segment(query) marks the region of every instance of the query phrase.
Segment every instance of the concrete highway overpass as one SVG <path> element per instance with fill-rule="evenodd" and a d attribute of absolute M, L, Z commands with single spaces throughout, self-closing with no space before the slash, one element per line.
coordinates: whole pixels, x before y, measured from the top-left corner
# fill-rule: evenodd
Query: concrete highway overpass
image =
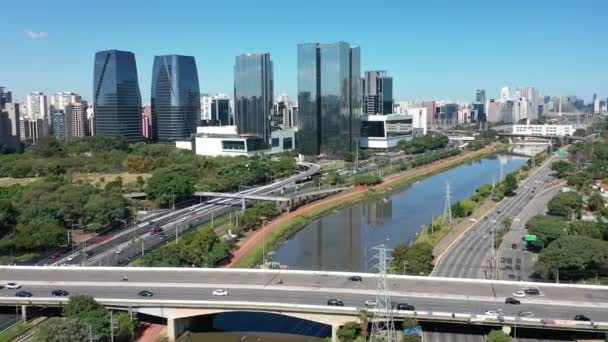
<path fill-rule="evenodd" d="M 18 282 L 22 289 L 33 293 L 33 297 L 25 298 L 15 297 L 15 290 L 0 289 L 0 305 L 11 306 L 22 305 L 24 310 L 28 306 L 60 306 L 69 299 L 51 296 L 52 289 L 63 289 L 72 294 L 90 294 L 106 306 L 134 311 L 167 319 L 169 338 L 175 339 L 188 328 L 189 324 L 202 316 L 230 311 L 274 313 L 331 325 L 334 337 L 338 327 L 348 321 L 357 320 L 358 313 L 367 299 L 375 299 L 377 275 L 364 273 L 322 272 L 282 270 L 166 268 L 61 267 L 52 266 L 0 266 L 0 283 Z M 415 306 L 415 311 L 394 311 L 395 317 L 415 317 L 421 321 L 448 322 L 495 326 L 511 326 L 558 330 L 593 331 L 608 331 L 608 287 L 602 286 L 522 282 L 390 275 L 387 282 L 393 303 L 407 303 Z M 521 298 L 521 305 L 504 305 L 505 298 L 525 287 L 538 287 L 542 295 Z M 344 301 L 344 307 L 326 306 L 327 300 L 335 298 Z M 211 295 L 216 288 L 228 291 L 229 295 L 224 297 Z M 586 315 L 592 322 L 573 321 L 574 315 Z M 144 289 L 153 292 L 154 297 L 141 297 L 137 294 Z M 364 281 L 349 281 L 350 275 L 360 275 Z M 532 312 L 532 316 L 521 317 L 521 311 Z M 122 276 L 127 276 L 128 281 L 123 281 Z M 276 282 L 282 278 L 282 285 Z"/>

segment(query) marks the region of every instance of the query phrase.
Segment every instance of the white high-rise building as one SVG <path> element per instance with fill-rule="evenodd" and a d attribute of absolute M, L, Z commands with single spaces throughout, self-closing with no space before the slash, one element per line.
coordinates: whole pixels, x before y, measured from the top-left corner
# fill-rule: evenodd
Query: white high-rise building
<path fill-rule="evenodd" d="M 501 88 L 500 93 L 500 99 L 505 100 L 510 99 L 510 90 L 508 86 L 505 86 Z"/>
<path fill-rule="evenodd" d="M 66 124 L 71 126 L 70 128 L 71 135 L 68 137 L 81 137 L 86 136 L 88 131 L 87 118 L 87 110 L 88 106 L 86 101 L 80 101 L 65 105 L 65 109 L 66 117 L 70 119 Z"/>
<path fill-rule="evenodd" d="M 52 108 L 52 112 L 60 110 L 64 110 L 67 105 L 82 101 L 82 97 L 78 94 L 70 92 L 57 92 L 53 95 L 52 95 L 50 100 Z"/>
<path fill-rule="evenodd" d="M 200 96 L 201 116 L 201 120 L 208 121 L 212 120 L 211 113 L 211 108 L 213 97 L 208 94 L 201 94 Z"/>
<path fill-rule="evenodd" d="M 35 129 L 32 130 L 34 142 L 40 139 L 49 135 L 50 129 L 50 119 L 48 99 L 46 95 L 42 92 L 32 92 L 27 97 L 27 112 L 30 119 L 36 124 Z"/>

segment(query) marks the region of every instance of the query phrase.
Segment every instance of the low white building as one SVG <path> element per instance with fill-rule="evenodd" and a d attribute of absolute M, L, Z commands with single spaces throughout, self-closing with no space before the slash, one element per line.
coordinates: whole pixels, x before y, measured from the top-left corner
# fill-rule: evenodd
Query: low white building
<path fill-rule="evenodd" d="M 425 135 L 427 130 L 426 108 L 408 108 L 406 114 L 370 115 L 361 117 L 361 130 L 360 147 L 364 148 L 381 149 L 389 149 L 397 147 L 398 142 L 402 140 L 409 140 L 416 136 Z"/>
<path fill-rule="evenodd" d="M 546 136 L 555 136 L 560 137 L 573 135 L 575 128 L 571 125 L 512 125 L 512 133 L 515 134 L 529 135 Z"/>
<path fill-rule="evenodd" d="M 237 134 L 237 126 L 207 126 L 205 127 L 197 127 L 197 133 L 193 135 L 190 141 L 176 141 L 176 148 L 192 150 L 196 155 L 213 156 L 252 156 L 259 153 L 271 154 L 293 149 L 295 146 L 295 131 L 291 129 L 276 130 L 271 133 L 271 148 L 267 148 L 261 138 L 254 136 Z"/>

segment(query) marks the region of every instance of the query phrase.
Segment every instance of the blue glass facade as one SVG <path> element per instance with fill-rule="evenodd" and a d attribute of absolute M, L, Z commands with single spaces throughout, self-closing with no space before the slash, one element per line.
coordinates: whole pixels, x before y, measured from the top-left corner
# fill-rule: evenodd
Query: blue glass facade
<path fill-rule="evenodd" d="M 197 70 L 195 60 L 192 56 L 168 55 L 164 56 L 156 56 L 154 60 L 151 91 L 152 125 L 152 135 L 155 142 L 169 143 L 190 138 L 191 134 L 195 133 L 200 120 L 200 96 Z"/>
<path fill-rule="evenodd" d="M 131 142 L 142 141 L 141 106 L 141 96 L 138 82 L 136 62 L 134 54 L 126 51 L 109 50 L 97 52 L 95 56 L 93 93 L 94 101 L 94 118 L 96 134 L 102 134 L 120 136 Z"/>
<path fill-rule="evenodd" d="M 316 156 L 323 155 L 331 157 L 343 157 L 346 153 L 354 151 L 357 147 L 360 134 L 361 96 L 360 51 L 359 47 L 351 47 L 347 42 L 339 42 L 332 44 L 325 44 L 311 43 L 298 45 L 298 147 L 305 156 Z"/>
<path fill-rule="evenodd" d="M 273 106 L 273 67 L 269 52 L 259 54 L 245 54 L 237 56 L 235 60 L 234 73 L 234 88 L 235 122 L 239 134 L 255 135 L 263 140 L 267 147 L 269 146 L 271 130 L 270 123 L 270 117 Z"/>

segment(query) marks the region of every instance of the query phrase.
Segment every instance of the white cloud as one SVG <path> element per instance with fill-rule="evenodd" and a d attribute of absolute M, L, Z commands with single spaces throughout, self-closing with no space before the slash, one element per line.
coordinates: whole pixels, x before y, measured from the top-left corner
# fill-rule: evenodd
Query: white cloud
<path fill-rule="evenodd" d="M 25 30 L 26 35 L 31 39 L 35 39 L 46 38 L 49 36 L 47 32 L 42 32 L 44 31 L 39 32 L 35 32 L 30 30 Z"/>

